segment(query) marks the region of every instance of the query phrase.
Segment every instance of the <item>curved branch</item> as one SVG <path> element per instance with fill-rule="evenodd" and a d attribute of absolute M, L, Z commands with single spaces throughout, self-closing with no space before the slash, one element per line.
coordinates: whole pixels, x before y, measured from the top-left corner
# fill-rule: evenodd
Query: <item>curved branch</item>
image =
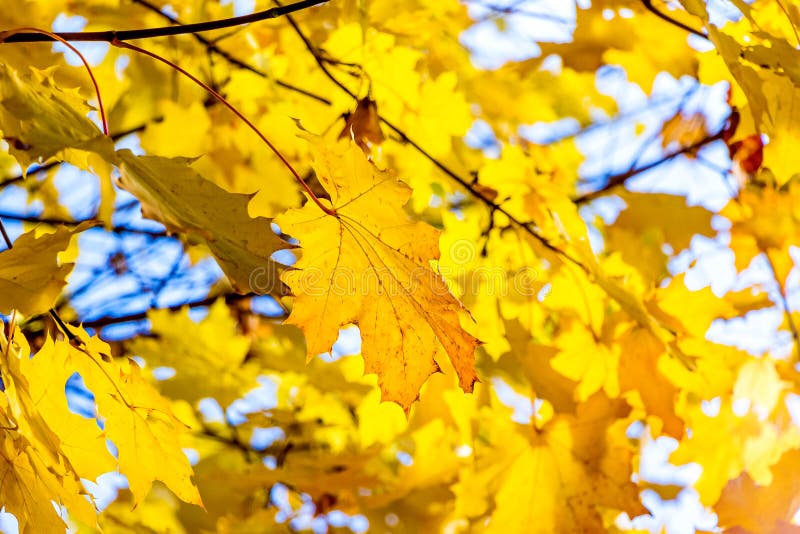
<path fill-rule="evenodd" d="M 708 36 L 704 33 L 689 26 L 675 19 L 655 8 L 651 0 L 642 0 L 644 7 L 649 11 L 658 17 L 667 22 L 692 34 L 707 40 L 709 40 Z"/>
<path fill-rule="evenodd" d="M 336 215 L 336 211 L 324 205 L 293 166 L 273 143 L 244 115 L 217 91 L 198 78 L 181 67 L 162 56 L 132 44 L 114 40 L 111 44 L 117 47 L 128 49 L 145 55 L 163 63 L 186 77 L 202 88 L 215 98 L 218 102 L 226 107 L 250 128 L 267 146 L 281 162 L 291 173 L 309 197 L 325 213 L 332 216 Z"/>
<path fill-rule="evenodd" d="M 400 137 L 401 141 L 409 145 L 441 171 L 465 189 L 472 196 L 484 204 L 494 212 L 502 213 L 514 224 L 545 248 L 588 273 L 588 268 L 581 262 L 553 244 L 545 237 L 536 231 L 530 222 L 522 221 L 504 208 L 499 204 L 488 198 L 475 188 L 472 183 L 448 167 L 407 135 L 403 130 L 383 116 L 379 114 L 378 119 Z M 304 33 L 292 16 L 287 15 L 287 20 L 303 43 L 325 76 L 333 83 L 353 99 L 357 99 L 357 95 L 333 75 L 326 65 L 318 50 Z M 273 0 L 276 4 L 280 5 L 280 0 Z"/>
<path fill-rule="evenodd" d="M 192 36 L 210 52 L 219 56 L 231 64 L 248 71 L 258 76 L 267 79 L 271 79 L 266 73 L 235 57 L 226 51 L 218 47 L 216 43 L 210 40 L 198 33 L 191 33 Z M 279 79 L 271 78 L 275 84 L 281 87 L 298 93 L 318 101 L 327 105 L 332 105 L 331 101 L 325 97 L 281 80 Z M 135 3 L 138 4 L 163 18 L 171 23 L 182 27 L 186 26 L 178 19 L 161 10 L 155 5 L 148 0 L 131 0 Z"/>
<path fill-rule="evenodd" d="M 583 204 L 605 195 L 615 188 L 625 184 L 628 180 L 645 172 L 653 169 L 679 156 L 691 153 L 705 146 L 723 138 L 725 128 L 717 133 L 706 137 L 692 144 L 670 153 L 655 161 L 628 171 L 610 176 L 606 180 L 606 184 L 602 187 L 598 189 L 574 198 L 573 202 L 578 205 Z"/>
<path fill-rule="evenodd" d="M 36 35 L 40 35 L 51 38 L 52 40 L 60 42 L 77 55 L 85 68 L 90 78 L 95 91 L 98 105 L 98 109 L 102 125 L 103 134 L 108 137 L 109 133 L 108 122 L 99 86 L 90 65 L 82 53 L 74 46 L 57 34 L 49 31 L 33 27 L 22 27 L 4 31 L 0 35 L 0 43 L 4 42 L 16 35 L 29 34 Z"/>
<path fill-rule="evenodd" d="M 59 38 L 68 41 L 93 41 L 104 42 L 123 41 L 185 34 L 216 30 L 276 18 L 320 4 L 327 2 L 329 0 L 302 0 L 296 3 L 269 9 L 248 15 L 199 23 L 134 30 L 85 32 L 73 32 L 55 33 Z M 27 32 L 14 34 L 4 41 L 8 43 L 33 42 L 47 42 L 57 40 L 48 35 Z"/>
<path fill-rule="evenodd" d="M 220 299 L 224 299 L 227 304 L 231 304 L 240 301 L 255 297 L 259 295 L 253 293 L 245 294 L 239 294 L 233 293 L 224 295 L 217 295 L 197 300 L 169 306 L 148 308 L 147 310 L 126 315 L 112 316 L 105 316 L 90 320 L 81 322 L 82 327 L 96 329 L 111 325 L 144 320 L 148 318 L 148 312 L 154 310 L 161 310 L 178 311 L 185 307 L 192 308 L 210 306 Z M 282 317 L 278 316 L 268 318 L 272 319 L 279 319 Z"/>
<path fill-rule="evenodd" d="M 42 224 L 50 226 L 61 226 L 74 227 L 86 223 L 93 223 L 95 228 L 103 228 L 102 221 L 93 218 L 80 220 L 70 220 L 66 219 L 40 216 L 0 212 L 0 219 L 35 224 Z M 140 229 L 126 226 L 116 225 L 104 230 L 117 234 L 130 234 L 145 235 L 153 237 L 166 237 L 170 234 L 163 230 L 156 230 Z"/>

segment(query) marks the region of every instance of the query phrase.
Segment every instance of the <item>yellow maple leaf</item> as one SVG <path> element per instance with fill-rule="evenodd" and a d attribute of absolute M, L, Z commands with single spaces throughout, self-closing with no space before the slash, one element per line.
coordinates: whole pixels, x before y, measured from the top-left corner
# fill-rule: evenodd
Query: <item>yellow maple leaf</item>
<path fill-rule="evenodd" d="M 678 439 L 682 438 L 684 433 L 684 423 L 675 413 L 675 402 L 678 395 L 678 388 L 668 380 L 658 367 L 660 359 L 666 357 L 667 351 L 666 346 L 651 332 L 642 328 L 634 327 L 622 335 L 618 340 L 621 346 L 621 355 L 619 363 L 620 385 L 621 392 L 637 391 L 647 412 L 661 419 L 664 433 Z M 646 387 L 641 386 L 646 383 Z"/>
<path fill-rule="evenodd" d="M 94 480 L 100 475 L 116 469 L 116 463 L 108 450 L 105 437 L 96 420 L 84 417 L 69 410 L 65 389 L 68 381 L 75 372 L 75 368 L 71 366 L 58 365 L 48 357 L 55 349 L 52 339 L 47 339 L 43 347 L 35 357 L 29 358 L 30 349 L 24 345 L 17 361 L 11 360 L 18 373 L 13 377 L 16 387 L 24 382 L 42 418 L 52 432 L 58 437 L 60 449 L 81 477 Z M 22 335 L 16 338 L 24 343 Z"/>
<path fill-rule="evenodd" d="M 140 368 L 132 360 L 112 361 L 110 347 L 100 339 L 90 337 L 79 328 L 75 333 L 84 343 L 79 349 L 66 342 L 58 342 L 45 345 L 34 358 L 43 358 L 51 365 L 74 370 L 80 374 L 89 390 L 94 394 L 98 413 L 104 420 L 105 436 L 117 445 L 119 469 L 127 478 L 136 502 L 143 501 L 154 480 L 161 480 L 180 498 L 186 502 L 201 505 L 199 493 L 192 481 L 192 468 L 182 450 L 179 437 L 185 427 L 173 414 L 168 401 L 143 379 Z"/>
<path fill-rule="evenodd" d="M 88 522 L 94 522 L 95 511 L 93 506 L 82 494 L 82 488 L 78 480 L 53 471 L 25 438 L 4 429 L 0 438 L 0 500 L 7 511 L 13 513 L 17 519 L 19 532 L 23 534 L 31 534 L 39 532 L 63 532 L 67 526 L 64 520 L 54 506 L 53 501 L 60 505 L 65 505 L 73 514 Z"/>
<path fill-rule="evenodd" d="M 132 352 L 145 358 L 150 367 L 166 366 L 176 370 L 175 376 L 158 382 L 158 388 L 171 398 L 182 399 L 194 403 L 205 397 L 214 397 L 222 406 L 226 406 L 249 390 L 258 387 L 256 379 L 258 368 L 251 365 L 245 366 L 244 361 L 250 346 L 250 340 L 236 333 L 236 325 L 224 300 L 220 299 L 210 307 L 208 316 L 200 323 L 193 322 L 186 311 L 152 310 L 148 315 L 152 325 L 153 338 L 135 339 L 130 346 Z M 214 380 L 208 380 L 209 373 L 215 376 Z"/>
<path fill-rule="evenodd" d="M 574 393 L 578 383 L 555 370 L 552 365 L 554 359 L 559 352 L 559 348 L 536 344 L 528 331 L 523 328 L 519 321 L 505 321 L 508 340 L 512 343 L 510 354 L 514 363 L 526 378 L 537 398 L 549 401 L 558 413 L 574 413 L 576 406 L 574 398 Z M 596 358 L 594 354 L 584 354 L 585 359 Z"/>
<path fill-rule="evenodd" d="M 609 508 L 626 512 L 631 516 L 647 513 L 639 501 L 637 488 L 630 480 L 632 454 L 629 445 L 612 427 L 623 424 L 631 409 L 623 400 L 607 398 L 603 393 L 598 393 L 579 406 L 576 415 L 557 416 L 540 431 L 532 430 L 527 439 L 521 440 L 519 435 L 503 436 L 503 447 L 510 451 L 511 460 L 501 477 L 494 498 L 496 506 L 486 532 L 495 533 L 606 532 L 600 510 Z M 498 457 L 491 457 L 496 464 Z"/>
<path fill-rule="evenodd" d="M 71 272 L 73 264 L 59 264 L 57 255 L 69 246 L 70 238 L 78 229 L 71 230 L 63 227 L 51 234 L 46 234 L 36 237 L 34 230 L 20 236 L 16 241 L 13 248 L 0 253 L 0 312 L 8 312 L 12 309 L 17 309 L 25 315 L 34 315 L 45 312 L 53 305 L 61 290 L 66 284 L 66 277 Z M 80 230 L 85 229 L 83 225 Z"/>
<path fill-rule="evenodd" d="M 659 280 L 668 273 L 666 266 L 667 256 L 663 249 L 665 244 L 670 246 L 672 254 L 676 254 L 690 246 L 693 235 L 712 237 L 716 234 L 711 224 L 713 213 L 700 206 L 688 206 L 684 197 L 675 195 L 652 193 L 623 192 L 619 195 L 629 206 L 621 212 L 614 224 L 607 228 L 607 242 L 610 249 L 619 251 L 626 262 L 639 270 L 647 282 Z"/>
<path fill-rule="evenodd" d="M 576 15 L 576 28 L 572 40 L 566 44 L 561 43 L 555 44 L 546 43 L 541 45 L 544 56 L 554 53 L 561 55 L 565 65 L 581 71 L 594 71 L 603 65 L 614 64 L 624 67 L 630 81 L 639 84 L 645 91 L 650 90 L 658 74 L 664 70 L 677 78 L 684 75 L 693 75 L 697 68 L 696 52 L 686 44 L 686 33 L 682 30 L 664 23 L 658 17 L 639 15 L 634 18 L 625 17 L 613 12 L 610 17 L 603 16 L 609 11 L 607 7 L 594 1 L 588 9 L 578 9 Z M 633 7 L 637 10 L 643 9 L 638 4 Z M 671 46 L 663 46 L 668 41 Z M 616 1 L 614 7 L 620 7 Z"/>
<path fill-rule="evenodd" d="M 0 368 L 3 378 L 3 393 L 0 397 L 0 412 L 3 438 L 0 447 L 0 501 L 18 519 L 20 532 L 56 531 L 64 528 L 64 521 L 51 502 L 66 506 L 74 516 L 89 524 L 95 522 L 97 512 L 92 501 L 85 498 L 86 492 L 81 482 L 81 478 L 95 478 L 99 473 L 113 469 L 113 464 L 95 421 L 90 421 L 68 411 L 65 393 L 66 378 L 54 381 L 50 369 L 31 368 L 30 348 L 18 328 L 10 340 L 0 331 Z M 36 364 L 52 365 L 44 357 Z M 87 460 L 89 455 L 96 455 L 92 462 Z M 40 371 L 38 376 L 31 371 Z"/>
<path fill-rule="evenodd" d="M 116 152 L 121 162 L 121 184 L 141 201 L 144 215 L 159 221 L 170 230 L 188 233 L 204 241 L 219 262 L 220 266 L 238 291 L 277 294 L 282 292 L 278 277 L 283 267 L 269 257 L 278 250 L 291 247 L 272 231 L 270 219 L 263 217 L 251 218 L 247 211 L 252 195 L 230 193 L 202 177 L 189 166 L 190 160 L 183 158 L 164 158 L 153 156 L 136 156 L 127 149 Z"/>
<path fill-rule="evenodd" d="M 416 398 L 420 387 L 431 374 L 439 370 L 446 352 L 458 375 L 462 389 L 469 392 L 477 378 L 474 369 L 474 350 L 479 342 L 461 327 L 462 306 L 450 293 L 440 275 L 430 267 L 430 262 L 439 258 L 439 232 L 425 223 L 411 221 L 402 208 L 411 193 L 406 185 L 389 174 L 378 170 L 354 144 L 319 147 L 316 152 L 315 167 L 319 180 L 331 197 L 330 204 L 336 215 L 326 214 L 311 201 L 300 209 L 290 210 L 275 220 L 283 231 L 299 239 L 302 247 L 307 251 L 293 269 L 281 275 L 296 297 L 288 322 L 302 328 L 306 336 L 309 359 L 330 350 L 342 325 L 357 324 L 361 331 L 365 372 L 378 374 L 383 399 L 396 402 L 407 411 Z"/>
<path fill-rule="evenodd" d="M 24 169 L 32 163 L 45 160 L 68 148 L 93 151 L 109 158 L 113 156 L 113 142 L 103 134 L 85 114 L 88 110 L 76 91 L 69 92 L 56 88 L 50 73 L 32 68 L 27 76 L 21 75 L 5 64 L 0 70 L 0 128 L 4 139 L 8 141 L 10 153 L 16 157 Z"/>
<path fill-rule="evenodd" d="M 130 361 L 127 371 L 120 372 L 118 386 L 125 396 L 106 397 L 105 402 L 98 396 L 97 400 L 100 413 L 106 418 L 106 434 L 118 447 L 120 469 L 128 479 L 131 491 L 137 502 L 146 496 L 154 480 L 162 480 L 181 500 L 202 506 L 200 495 L 192 480 L 192 469 L 181 447 L 179 432 L 185 429 L 183 425 L 172 413 L 167 400 L 160 396 L 142 377 L 138 365 Z"/>
<path fill-rule="evenodd" d="M 769 485 L 772 481 L 774 471 L 769 471 L 787 450 L 796 449 L 800 441 L 800 434 L 793 423 L 784 404 L 780 404 L 768 420 L 761 420 L 753 410 L 740 416 L 734 412 L 732 398 L 721 399 L 719 413 L 712 416 L 704 412 L 700 405 L 693 406 L 681 415 L 692 430 L 691 437 L 682 441 L 670 457 L 670 461 L 678 466 L 693 461 L 703 466 L 703 471 L 694 485 L 703 504 L 710 505 L 717 501 L 728 482 L 745 472 L 758 484 Z M 726 435 L 726 439 L 719 438 Z"/>

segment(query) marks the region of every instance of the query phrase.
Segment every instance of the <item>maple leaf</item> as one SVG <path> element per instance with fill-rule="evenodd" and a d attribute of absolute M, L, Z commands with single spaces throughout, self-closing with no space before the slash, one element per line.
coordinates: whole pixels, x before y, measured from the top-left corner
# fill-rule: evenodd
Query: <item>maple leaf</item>
<path fill-rule="evenodd" d="M 109 346 L 97 338 L 88 336 L 83 330 L 77 330 L 76 334 L 84 343 L 79 349 L 65 342 L 45 344 L 35 357 L 45 361 L 50 365 L 80 373 L 88 389 L 94 394 L 98 415 L 103 418 L 105 435 L 117 447 L 120 470 L 127 478 L 136 502 L 143 500 L 154 480 L 162 480 L 181 500 L 200 505 L 200 496 L 192 481 L 192 470 L 180 444 L 179 437 L 186 427 L 174 416 L 167 400 L 142 378 L 140 368 L 135 362 L 126 359 L 118 363 L 112 360 Z"/>
<path fill-rule="evenodd" d="M 572 40 L 565 44 L 553 44 L 547 43 L 542 46 L 544 55 L 556 53 L 562 56 L 565 65 L 580 70 L 594 71 L 602 65 L 615 64 L 625 67 L 629 79 L 647 90 L 652 86 L 659 72 L 666 71 L 677 77 L 694 74 L 697 70 L 695 53 L 686 43 L 686 33 L 682 30 L 666 24 L 654 17 L 638 16 L 634 18 L 622 16 L 616 13 L 609 19 L 603 16 L 607 9 L 602 3 L 593 2 L 589 8 L 577 10 L 575 33 Z M 642 10 L 641 3 L 636 3 L 628 9 Z M 665 41 L 672 44 L 668 47 L 662 46 Z M 620 3 L 615 1 L 614 8 L 618 8 Z"/>
<path fill-rule="evenodd" d="M 625 511 L 632 516 L 647 513 L 639 501 L 637 488 L 629 479 L 631 453 L 626 443 L 611 429 L 630 413 L 630 407 L 622 400 L 610 399 L 601 392 L 579 405 L 575 415 L 557 416 L 545 424 L 541 431 L 531 428 L 527 435 L 509 434 L 498 426 L 494 439 L 502 439 L 507 452 L 502 459 L 502 469 L 491 483 L 497 485 L 494 495 L 495 509 L 486 532 L 604 532 L 601 510 L 607 508 Z M 497 469 L 490 464 L 486 466 L 488 474 Z"/>
<path fill-rule="evenodd" d="M 85 224 L 78 229 L 71 230 L 63 227 L 50 234 L 44 234 L 37 237 L 35 231 L 26 232 L 17 239 L 13 248 L 0 252 L 0 311 L 8 312 L 12 309 L 17 309 L 24 314 L 29 315 L 41 314 L 51 308 L 66 283 L 66 279 L 73 267 L 72 263 L 59 264 L 57 255 L 68 247 L 73 234 L 86 228 Z"/>
<path fill-rule="evenodd" d="M 98 398 L 98 411 L 106 418 L 106 434 L 118 447 L 120 470 L 127 475 L 134 498 L 138 501 L 144 498 L 154 480 L 162 480 L 181 500 L 203 506 L 199 493 L 192 480 L 192 469 L 181 447 L 179 435 L 186 428 L 173 414 L 166 399 L 158 395 L 154 388 L 143 380 L 138 365 L 130 361 L 128 368 L 121 373 L 117 385 L 122 395 L 107 395 L 106 399 Z"/>
<path fill-rule="evenodd" d="M 626 262 L 640 270 L 647 280 L 657 280 L 667 274 L 667 255 L 663 250 L 665 244 L 670 246 L 674 255 L 689 247 L 692 236 L 697 235 L 712 237 L 717 233 L 712 229 L 711 222 L 713 213 L 700 206 L 688 206 L 684 197 L 673 195 L 624 192 L 620 196 L 629 205 L 607 230 L 609 246 L 612 250 L 619 251 Z"/>
<path fill-rule="evenodd" d="M 679 448 L 669 457 L 672 463 L 679 465 L 689 462 L 697 462 L 704 466 L 703 472 L 694 485 L 703 504 L 711 505 L 717 501 L 728 482 L 746 472 L 759 484 L 768 485 L 772 479 L 771 468 L 787 450 L 796 449 L 800 443 L 800 433 L 793 424 L 785 406 L 779 406 L 769 421 L 759 421 L 759 416 L 751 410 L 740 417 L 732 408 L 733 400 L 729 397 L 722 402 L 718 413 L 713 417 L 704 414 L 699 407 L 691 407 L 691 411 L 687 410 L 684 419 L 693 432 L 691 436 L 681 442 Z M 720 440 L 719 435 L 726 435 L 728 439 Z"/>
<path fill-rule="evenodd" d="M 191 160 L 184 158 L 163 158 L 155 156 L 136 156 L 127 149 L 116 152 L 121 162 L 122 186 L 132 192 L 142 203 L 143 214 L 160 222 L 172 231 L 185 232 L 205 242 L 236 289 L 241 292 L 279 294 L 283 291 L 279 279 L 282 266 L 270 258 L 275 251 L 292 246 L 279 238 L 271 229 L 271 220 L 260 216 L 253 218 L 247 213 L 251 195 L 230 193 L 199 175 L 189 165 Z"/>
<path fill-rule="evenodd" d="M 95 481 L 99 475 L 116 469 L 116 462 L 109 452 L 104 435 L 96 420 L 78 415 L 70 410 L 66 394 L 67 383 L 76 372 L 76 367 L 71 365 L 59 365 L 59 358 L 50 357 L 55 353 L 61 353 L 63 346 L 56 347 L 54 341 L 47 339 L 39 353 L 34 358 L 20 357 L 9 366 L 16 386 L 25 388 L 45 424 L 57 437 L 60 450 L 81 477 Z M 24 344 L 18 354 L 28 354 L 31 350 Z"/>
<path fill-rule="evenodd" d="M 658 369 L 658 360 L 666 355 L 666 346 L 650 332 L 644 329 L 634 327 L 619 339 L 622 350 L 619 365 L 621 391 L 638 391 L 647 412 L 661 419 L 664 433 L 678 439 L 683 438 L 684 428 L 683 421 L 675 414 L 675 403 L 679 390 Z M 641 384 L 647 382 L 647 388 L 640 388 Z"/>
<path fill-rule="evenodd" d="M 66 505 L 72 513 L 84 520 L 94 523 L 95 508 L 80 494 L 82 490 L 78 481 L 58 474 L 47 465 L 27 440 L 20 436 L 14 437 L 11 432 L 4 431 L 0 443 L 0 480 L 4 481 L 0 487 L 0 497 L 6 510 L 14 514 L 17 519 L 19 532 L 26 534 L 45 531 L 50 532 L 65 531 L 67 524 L 53 505 L 54 500 L 59 506 Z"/>
<path fill-rule="evenodd" d="M 537 397 L 549 401 L 558 413 L 574 413 L 576 406 L 573 394 L 577 386 L 577 382 L 554 370 L 552 366 L 553 360 L 560 350 L 554 347 L 545 346 L 534 343 L 531 334 L 523 329 L 518 321 L 506 321 L 506 328 L 507 336 L 512 348 L 510 354 L 514 359 L 520 371 L 524 374 L 533 391 Z"/>
<path fill-rule="evenodd" d="M 343 139 L 352 138 L 367 154 L 369 151 L 369 144 L 379 145 L 386 139 L 380 127 L 380 121 L 377 110 L 377 106 L 375 101 L 367 97 L 358 101 L 356 108 L 347 118 L 345 126 L 339 136 L 339 139 Z"/>
<path fill-rule="evenodd" d="M 379 171 L 354 144 L 343 144 L 336 147 L 317 146 L 314 165 L 320 182 L 331 197 L 330 205 L 335 214 L 326 214 L 312 202 L 279 216 L 276 221 L 283 231 L 299 239 L 305 252 L 294 268 L 281 276 L 296 297 L 287 322 L 299 326 L 306 335 L 308 358 L 330 351 L 342 325 L 357 324 L 361 332 L 365 372 L 377 374 L 384 400 L 396 402 L 407 411 L 416 398 L 420 387 L 431 374 L 439 370 L 445 353 L 456 370 L 462 390 L 470 392 L 477 377 L 474 370 L 474 351 L 479 342 L 461 327 L 462 306 L 449 292 L 441 277 L 429 264 L 439 257 L 439 232 L 425 223 L 411 221 L 402 208 L 410 194 L 409 188 L 388 173 Z"/>
<path fill-rule="evenodd" d="M 66 506 L 75 516 L 88 523 L 95 523 L 97 511 L 86 495 L 80 478 L 95 477 L 106 468 L 113 466 L 96 424 L 68 411 L 64 392 L 66 380 L 58 381 L 59 365 L 54 372 L 48 367 L 51 363 L 44 359 L 38 360 L 47 368 L 32 367 L 29 346 L 17 328 L 10 340 L 0 333 L 0 367 L 3 377 L 4 395 L 0 396 L 0 413 L 4 421 L 2 429 L 3 438 L 0 447 L 0 480 L 7 481 L 0 485 L 0 497 L 9 510 L 17 516 L 20 532 L 32 532 L 44 525 L 54 531 L 65 528 L 64 521 L 51 502 Z M 88 455 L 96 455 L 90 462 Z M 70 422 L 78 424 L 71 428 Z M 39 376 L 32 371 L 41 371 Z"/>
<path fill-rule="evenodd" d="M 719 518 L 719 524 L 728 531 L 737 526 L 739 532 L 768 533 L 786 533 L 795 531 L 799 528 L 791 523 L 800 504 L 800 482 L 796 475 L 800 460 L 800 451 L 793 450 L 784 453 L 780 460 L 772 469 L 774 477 L 770 485 L 759 485 L 746 473 L 728 482 L 714 508 Z"/>
<path fill-rule="evenodd" d="M 200 324 L 193 322 L 185 312 L 171 312 L 167 310 L 152 310 L 149 316 L 155 338 L 134 340 L 130 347 L 132 352 L 145 358 L 149 366 L 155 367 L 164 366 L 174 369 L 177 373 L 174 377 L 158 382 L 159 389 L 172 398 L 179 398 L 194 403 L 205 397 L 213 397 L 224 407 L 248 391 L 257 387 L 256 376 L 259 369 L 251 365 L 244 366 L 244 361 L 251 344 L 248 339 L 235 333 L 235 324 L 223 299 L 210 307 L 208 316 Z M 212 381 L 206 379 L 212 368 L 216 379 Z"/>
<path fill-rule="evenodd" d="M 84 115 L 88 109 L 76 92 L 69 93 L 56 87 L 49 73 L 32 68 L 28 76 L 23 76 L 4 64 L 0 69 L 0 131 L 9 144 L 9 150 L 22 164 L 23 170 L 31 163 L 47 159 L 68 148 L 96 152 L 108 158 L 113 158 L 113 143 L 99 131 L 96 125 Z"/>

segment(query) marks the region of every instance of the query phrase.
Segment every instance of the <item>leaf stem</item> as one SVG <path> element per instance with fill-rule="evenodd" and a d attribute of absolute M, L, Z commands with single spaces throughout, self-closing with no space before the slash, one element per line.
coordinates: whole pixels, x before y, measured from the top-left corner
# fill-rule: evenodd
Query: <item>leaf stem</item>
<path fill-rule="evenodd" d="M 201 87 L 232 112 L 244 122 L 262 140 L 287 168 L 304 190 L 311 200 L 324 212 L 329 215 L 336 216 L 336 211 L 324 205 L 314 193 L 292 165 L 264 134 L 248 119 L 221 95 L 215 90 L 205 83 L 178 65 L 159 55 L 137 46 L 129 43 L 118 41 L 112 41 L 111 44 L 116 47 L 128 49 L 146 55 L 163 63 L 185 76 Z"/>
<path fill-rule="evenodd" d="M 60 41 L 107 42 L 111 43 L 131 40 L 184 34 L 222 29 L 279 17 L 324 3 L 329 0 L 303 0 L 293 4 L 241 16 L 179 26 L 171 26 L 133 30 L 85 32 L 44 33 L 28 27 L 22 31 L 35 33 L 17 33 L 5 41 L 10 43 Z"/>
<path fill-rule="evenodd" d="M 40 35 L 50 37 L 52 40 L 59 41 L 75 53 L 80 59 L 87 71 L 94 87 L 98 102 L 99 111 L 102 123 L 103 132 L 105 136 L 109 136 L 109 130 L 106 116 L 100 92 L 99 86 L 89 64 L 83 55 L 79 50 L 58 34 L 45 30 L 33 27 L 22 27 L 4 31 L 0 33 L 0 44 L 7 42 L 12 42 L 13 36 L 26 35 L 22 32 L 33 32 L 32 35 Z"/>

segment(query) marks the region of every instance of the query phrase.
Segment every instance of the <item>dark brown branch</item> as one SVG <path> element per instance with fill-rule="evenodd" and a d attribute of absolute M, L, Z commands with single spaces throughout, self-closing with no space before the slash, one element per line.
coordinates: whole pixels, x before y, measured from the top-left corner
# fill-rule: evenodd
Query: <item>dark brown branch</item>
<path fill-rule="evenodd" d="M 223 50 L 218 47 L 216 43 L 197 33 L 190 34 L 200 43 L 206 47 L 207 51 L 217 55 L 224 59 L 231 64 L 248 71 L 258 76 L 267 79 L 271 78 L 266 73 L 242 61 Z M 298 93 L 318 101 L 327 105 L 333 104 L 329 99 L 278 79 L 273 79 L 274 83 L 279 86 Z M 164 12 L 155 5 L 147 0 L 131 0 L 135 3 L 140 5 L 167 20 L 173 24 L 186 28 L 179 20 Z"/>
<path fill-rule="evenodd" d="M 27 173 L 11 177 L 4 180 L 0 181 L 0 188 L 19 182 L 24 180 L 27 174 L 33 174 L 46 171 L 65 162 L 62 161 L 50 161 L 27 171 Z M 130 134 L 137 133 L 145 129 L 148 124 L 142 124 L 117 133 L 110 134 L 111 139 L 115 141 Z M 157 122 L 160 118 L 160 117 L 153 120 Z"/>
<path fill-rule="evenodd" d="M 115 316 L 107 316 L 88 321 L 82 323 L 83 327 L 88 328 L 100 328 L 111 325 L 144 320 L 147 319 L 148 311 L 164 309 L 172 311 L 177 311 L 185 307 L 193 308 L 209 306 L 223 297 L 228 304 L 251 298 L 259 295 L 252 293 L 248 294 L 232 294 L 212 296 L 200 300 L 187 302 L 166 307 L 158 308 L 151 308 L 148 310 L 125 315 Z"/>
<path fill-rule="evenodd" d="M 295 3 L 266 10 L 243 16 L 191 24 L 134 30 L 115 30 L 91 32 L 73 32 L 55 33 L 65 41 L 91 41 L 108 42 L 133 40 L 185 34 L 215 30 L 237 26 L 280 17 L 327 2 L 329 0 L 303 0 Z M 52 37 L 43 34 L 22 32 L 15 34 L 2 41 L 8 43 L 31 42 L 45 42 L 54 41 Z"/>
<path fill-rule="evenodd" d="M 543 246 L 552 252 L 564 258 L 585 271 L 587 267 L 564 251 L 560 249 L 539 233 L 535 231 L 531 223 L 521 221 L 501 206 L 485 196 L 472 185 L 471 181 L 464 178 L 444 164 L 437 158 L 426 151 L 423 147 L 413 140 L 401 129 L 383 116 L 379 115 L 380 121 L 397 134 L 404 143 L 408 144 L 440 170 L 468 191 L 474 197 L 495 212 L 503 213 L 508 219 L 532 237 Z M 319 55 L 318 51 L 306 36 L 292 16 L 287 15 L 287 20 L 313 57 L 318 66 L 330 81 L 355 100 L 358 96 L 334 76 L 327 67 L 324 59 Z M 275 4 L 281 5 L 279 0 L 274 0 Z"/>
<path fill-rule="evenodd" d="M 652 13 L 663 20 L 671 24 L 692 34 L 707 40 L 709 40 L 708 36 L 704 33 L 689 26 L 675 19 L 655 8 L 651 0 L 641 0 L 645 8 Z"/>
<path fill-rule="evenodd" d="M 4 187 L 10 185 L 23 181 L 27 175 L 34 174 L 46 171 L 62 163 L 62 161 L 53 161 L 36 167 L 30 170 L 26 173 L 11 177 L 4 180 L 0 182 L 0 187 Z"/>
<path fill-rule="evenodd" d="M 724 130 L 713 135 L 708 136 L 692 144 L 670 153 L 655 161 L 628 171 L 610 176 L 606 180 L 605 185 L 599 189 L 574 198 L 573 202 L 578 205 L 583 204 L 605 195 L 617 187 L 623 185 L 630 179 L 655 168 L 679 156 L 691 153 L 709 144 L 722 139 Z"/>
<path fill-rule="evenodd" d="M 32 215 L 25 215 L 2 212 L 0 216 L 3 219 L 36 224 L 42 224 L 56 226 L 62 225 L 67 226 L 77 226 L 84 223 L 93 223 L 98 228 L 102 226 L 102 221 L 95 219 L 72 220 Z M 123 234 L 135 234 L 146 235 L 154 237 L 164 237 L 168 235 L 166 231 L 140 229 L 116 225 L 106 230 L 112 233 Z"/>
<path fill-rule="evenodd" d="M 3 224 L 2 219 L 0 219 L 0 235 L 1 233 L 6 247 L 9 250 L 13 248 L 13 243 L 10 238 Z"/>

